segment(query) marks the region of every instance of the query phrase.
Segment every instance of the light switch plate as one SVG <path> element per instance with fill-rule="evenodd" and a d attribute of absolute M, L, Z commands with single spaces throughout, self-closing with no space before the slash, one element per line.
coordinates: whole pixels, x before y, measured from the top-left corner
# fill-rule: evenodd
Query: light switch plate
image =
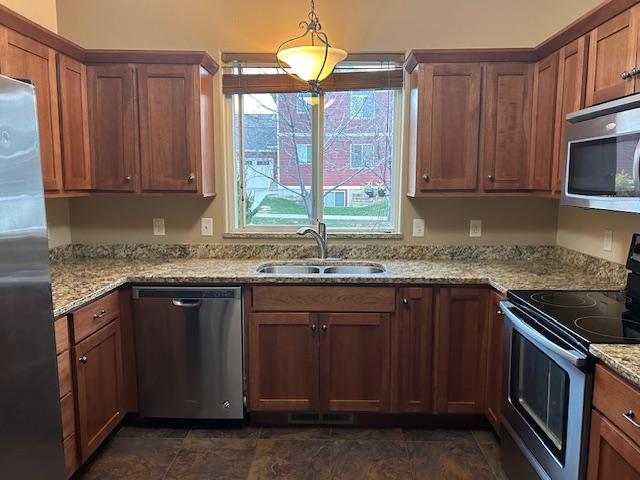
<path fill-rule="evenodd" d="M 612 252 L 613 244 L 613 231 L 605 228 L 604 233 L 603 246 L 603 250 L 607 252 Z"/>
<path fill-rule="evenodd" d="M 418 218 L 414 218 L 413 221 L 413 237 L 424 237 L 425 235 L 425 223 L 424 219 Z"/>
<path fill-rule="evenodd" d="M 165 219 L 163 218 L 153 218 L 153 235 L 158 236 L 164 236 L 165 234 Z"/>
<path fill-rule="evenodd" d="M 482 220 L 470 220 L 470 225 L 469 236 L 472 237 L 481 237 L 482 235 Z"/>
<path fill-rule="evenodd" d="M 213 234 L 213 219 L 211 218 L 203 218 L 205 217 L 201 218 L 201 235 L 204 236 L 212 236 Z"/>

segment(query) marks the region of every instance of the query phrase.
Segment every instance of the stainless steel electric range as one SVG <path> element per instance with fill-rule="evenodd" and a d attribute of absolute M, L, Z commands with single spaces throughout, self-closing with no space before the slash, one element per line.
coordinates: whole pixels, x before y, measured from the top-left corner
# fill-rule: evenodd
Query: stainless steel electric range
<path fill-rule="evenodd" d="M 640 343 L 640 234 L 634 234 L 626 266 L 632 271 L 628 277 L 626 290 L 620 291 L 552 291 L 518 290 L 508 292 L 506 301 L 500 304 L 505 317 L 505 354 L 503 411 L 501 421 L 503 426 L 502 457 L 505 471 L 511 479 L 579 480 L 585 478 L 594 365 L 596 359 L 588 352 L 591 343 Z"/>

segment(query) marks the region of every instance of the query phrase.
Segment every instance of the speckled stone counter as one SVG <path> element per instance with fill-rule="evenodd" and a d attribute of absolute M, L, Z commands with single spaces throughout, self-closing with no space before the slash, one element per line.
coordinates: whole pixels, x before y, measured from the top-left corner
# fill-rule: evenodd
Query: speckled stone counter
<path fill-rule="evenodd" d="M 602 344 L 592 344 L 589 351 L 593 354 L 604 364 L 636 387 L 640 388 L 640 345 Z"/>
<path fill-rule="evenodd" d="M 139 260 L 126 258 L 97 258 L 71 259 L 55 262 L 51 266 L 54 313 L 56 317 L 66 313 L 125 283 L 165 283 L 224 284 L 286 283 L 335 284 L 355 283 L 368 284 L 486 284 L 502 292 L 513 289 L 620 289 L 623 285 L 618 275 L 610 278 L 590 274 L 583 269 L 562 263 L 553 257 L 508 261 L 495 259 L 431 260 L 370 260 L 384 266 L 386 271 L 380 274 L 362 275 L 269 275 L 256 273 L 258 266 L 267 263 L 274 263 L 267 260 L 219 259 L 201 258 L 169 259 L 148 258 Z M 363 259 L 350 263 L 363 263 Z"/>

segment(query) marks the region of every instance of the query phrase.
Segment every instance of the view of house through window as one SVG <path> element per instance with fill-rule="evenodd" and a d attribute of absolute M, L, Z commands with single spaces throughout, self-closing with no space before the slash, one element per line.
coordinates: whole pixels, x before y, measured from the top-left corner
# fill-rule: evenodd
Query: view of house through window
<path fill-rule="evenodd" d="M 307 93 L 246 93 L 233 95 L 234 142 L 236 194 L 236 229 L 266 230 L 276 227 L 293 227 L 312 224 L 317 217 L 325 222 L 329 229 L 370 232 L 390 232 L 396 230 L 394 179 L 397 157 L 396 136 L 401 90 L 397 89 L 373 89 L 353 91 L 331 91 L 324 93 L 324 102 L 311 102 Z M 314 135 L 323 136 L 316 140 L 320 143 L 319 168 L 314 168 L 313 149 Z M 314 129 L 314 109 L 321 109 L 322 129 Z M 312 186 L 322 184 L 322 195 L 314 195 Z"/>

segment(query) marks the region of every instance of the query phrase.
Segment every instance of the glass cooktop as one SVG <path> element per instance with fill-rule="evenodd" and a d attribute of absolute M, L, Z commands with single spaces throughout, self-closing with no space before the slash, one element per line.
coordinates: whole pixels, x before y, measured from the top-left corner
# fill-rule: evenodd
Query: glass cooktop
<path fill-rule="evenodd" d="M 630 298 L 622 291 L 552 291 L 517 290 L 508 292 L 508 298 L 516 305 L 553 327 L 559 327 L 574 338 L 582 343 L 640 343 L 640 313 Z"/>

